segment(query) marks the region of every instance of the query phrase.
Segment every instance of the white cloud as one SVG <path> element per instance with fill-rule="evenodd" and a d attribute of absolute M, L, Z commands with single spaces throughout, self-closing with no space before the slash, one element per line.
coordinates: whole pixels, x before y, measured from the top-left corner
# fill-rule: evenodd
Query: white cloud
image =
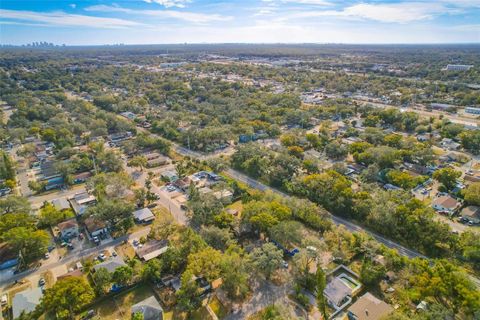
<path fill-rule="evenodd" d="M 156 3 L 168 8 L 171 7 L 176 7 L 183 8 L 187 5 L 185 4 L 191 3 L 191 0 L 144 0 L 144 2 L 151 3 Z"/>
<path fill-rule="evenodd" d="M 62 11 L 48 12 L 21 11 L 0 9 L 0 17 L 3 19 L 11 19 L 30 23 L 35 22 L 51 26 L 77 26 L 99 28 L 123 28 L 143 25 L 132 21 L 115 18 L 109 18 L 72 14 L 68 14 Z"/>
<path fill-rule="evenodd" d="M 76 4 L 73 3 L 69 5 L 71 8 L 75 9 L 76 8 Z"/>
<path fill-rule="evenodd" d="M 371 4 L 363 3 L 354 5 L 347 7 L 342 10 L 313 10 L 296 12 L 287 14 L 278 18 L 279 21 L 308 18 L 323 17 L 337 17 L 358 20 L 371 20 L 389 23 L 406 23 L 415 21 L 428 20 L 432 19 L 438 15 L 448 13 L 459 13 L 454 10 L 446 7 L 440 4 L 416 2 L 402 2 L 404 3 L 382 4 Z"/>
<path fill-rule="evenodd" d="M 229 21 L 234 18 L 230 16 L 224 16 L 217 14 L 208 14 L 191 12 L 170 10 L 135 10 L 121 7 L 101 5 L 96 5 L 85 8 L 86 11 L 103 12 L 120 12 L 129 14 L 134 15 L 143 15 L 160 18 L 169 18 L 176 19 L 199 24 L 204 24 L 212 22 Z"/>
<path fill-rule="evenodd" d="M 329 1 L 325 0 L 276 0 L 262 0 L 263 2 L 272 3 L 280 2 L 281 3 L 292 3 L 299 4 L 314 5 L 325 6 L 329 6 L 333 5 L 333 3 Z"/>
<path fill-rule="evenodd" d="M 406 2 L 405 3 L 387 4 L 358 4 L 344 9 L 343 14 L 347 16 L 351 16 L 384 22 L 393 22 L 404 23 L 421 20 L 431 19 L 436 15 L 445 11 L 443 7 L 432 3 L 428 4 L 424 3 Z"/>

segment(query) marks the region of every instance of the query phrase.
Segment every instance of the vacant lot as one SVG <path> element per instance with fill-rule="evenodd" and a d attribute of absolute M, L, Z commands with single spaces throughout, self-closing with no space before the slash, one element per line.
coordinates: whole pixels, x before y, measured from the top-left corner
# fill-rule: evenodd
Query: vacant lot
<path fill-rule="evenodd" d="M 143 285 L 127 292 L 121 294 L 111 299 L 108 299 L 97 304 L 93 308 L 97 313 L 98 318 L 104 320 L 126 319 L 130 319 L 131 306 L 149 297 L 154 294 L 153 290 L 147 285 Z"/>

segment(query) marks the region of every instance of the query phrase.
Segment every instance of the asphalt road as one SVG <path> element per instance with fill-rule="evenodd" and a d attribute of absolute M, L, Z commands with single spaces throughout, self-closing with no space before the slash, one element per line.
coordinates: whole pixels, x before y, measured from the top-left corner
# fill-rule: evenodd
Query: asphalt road
<path fill-rule="evenodd" d="M 89 248 L 73 253 L 67 255 L 60 260 L 54 261 L 50 261 L 48 260 L 42 264 L 39 268 L 26 270 L 26 271 L 19 273 L 5 279 L 0 280 L 0 288 L 4 287 L 8 284 L 10 284 L 17 280 L 20 280 L 26 277 L 31 276 L 35 274 L 39 274 L 62 265 L 79 260 L 85 257 L 89 256 L 93 254 L 98 254 L 102 251 L 106 249 L 112 248 L 118 245 L 127 240 L 132 239 L 137 239 L 143 236 L 145 236 L 150 232 L 150 228 L 145 228 L 134 233 L 120 237 L 108 242 L 100 244 L 101 245 L 95 247 Z"/>
<path fill-rule="evenodd" d="M 413 250 L 407 248 L 399 244 L 385 238 L 379 235 L 349 221 L 345 219 L 341 218 L 337 216 L 331 215 L 333 222 L 338 225 L 342 225 L 350 231 L 357 232 L 365 232 L 370 235 L 378 241 L 388 247 L 398 250 L 399 253 L 410 258 L 423 258 L 427 259 L 427 257 Z M 259 190 L 264 191 L 268 190 L 285 197 L 289 197 L 290 196 L 278 190 L 263 184 L 233 169 L 229 169 L 225 172 L 229 175 L 236 179 L 245 183 L 251 187 Z"/>

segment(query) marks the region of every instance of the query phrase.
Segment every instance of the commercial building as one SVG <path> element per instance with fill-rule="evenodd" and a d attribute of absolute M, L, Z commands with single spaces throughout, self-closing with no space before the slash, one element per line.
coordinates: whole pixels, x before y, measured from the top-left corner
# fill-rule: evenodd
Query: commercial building
<path fill-rule="evenodd" d="M 474 107 L 466 107 L 465 110 L 466 113 L 475 114 L 480 114 L 480 108 Z"/>

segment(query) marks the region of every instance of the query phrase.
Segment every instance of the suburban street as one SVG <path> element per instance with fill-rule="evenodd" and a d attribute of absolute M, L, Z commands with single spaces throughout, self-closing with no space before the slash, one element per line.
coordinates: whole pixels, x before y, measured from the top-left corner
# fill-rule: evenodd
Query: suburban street
<path fill-rule="evenodd" d="M 11 273 L 11 276 L 5 277 L 0 278 L 0 289 L 3 289 L 6 285 L 10 284 L 15 281 L 31 276 L 41 274 L 41 273 L 65 264 L 76 261 L 88 256 L 93 255 L 99 254 L 101 251 L 111 249 L 125 241 L 136 239 L 146 236 L 150 232 L 150 228 L 148 227 L 134 233 L 117 238 L 107 242 L 103 243 L 98 246 L 90 248 L 85 249 L 74 253 L 68 254 L 61 259 L 56 261 L 50 259 L 44 262 L 39 268 L 35 269 L 30 269 L 20 273 L 16 274 Z"/>

